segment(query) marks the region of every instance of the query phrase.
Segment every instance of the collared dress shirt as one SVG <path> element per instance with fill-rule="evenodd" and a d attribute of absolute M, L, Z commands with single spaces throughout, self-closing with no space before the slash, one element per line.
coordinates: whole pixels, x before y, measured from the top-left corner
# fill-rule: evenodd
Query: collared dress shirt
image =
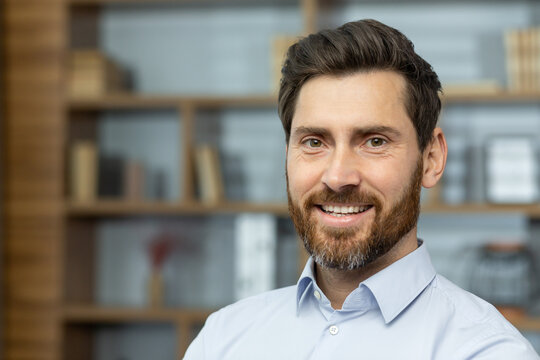
<path fill-rule="evenodd" d="M 435 272 L 426 249 L 421 242 L 416 250 L 364 281 L 348 296 L 340 310 L 334 310 L 327 298 L 317 285 L 314 276 L 314 262 L 310 259 L 307 263 L 297 285 L 276 290 L 242 300 L 226 307 L 211 315 L 185 355 L 184 360 L 263 360 L 342 359 L 457 360 L 473 359 L 506 360 L 527 360 L 540 359 L 527 340 L 490 304 L 453 284 Z"/>

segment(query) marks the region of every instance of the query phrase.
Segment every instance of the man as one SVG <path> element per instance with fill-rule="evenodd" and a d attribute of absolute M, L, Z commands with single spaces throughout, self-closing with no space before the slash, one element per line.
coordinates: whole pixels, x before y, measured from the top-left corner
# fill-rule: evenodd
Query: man
<path fill-rule="evenodd" d="M 467 359 L 540 359 L 529 343 L 488 303 L 457 287 L 434 271 L 426 249 L 416 235 L 421 186 L 432 188 L 441 177 L 445 166 L 447 148 L 443 133 L 436 125 L 441 106 L 439 97 L 440 83 L 432 67 L 415 53 L 411 42 L 400 32 L 373 20 L 365 20 L 346 24 L 335 30 L 322 31 L 299 41 L 290 48 L 282 72 L 283 76 L 279 96 L 279 112 L 286 134 L 288 196 L 290 213 L 298 232 L 311 256 L 296 286 L 280 289 L 249 298 L 227 307 L 210 316 L 201 332 L 187 352 L 186 359 L 370 359 L 452 360 Z"/>

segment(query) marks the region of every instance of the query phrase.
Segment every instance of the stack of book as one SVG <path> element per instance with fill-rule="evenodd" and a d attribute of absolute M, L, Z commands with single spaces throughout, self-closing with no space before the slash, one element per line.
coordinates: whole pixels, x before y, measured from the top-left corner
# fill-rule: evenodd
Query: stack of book
<path fill-rule="evenodd" d="M 113 92 L 118 92 L 125 88 L 126 82 L 126 73 L 114 62 L 98 50 L 76 50 L 71 53 L 69 62 L 68 90 L 71 97 L 79 98 L 82 97 L 98 97 Z"/>
<path fill-rule="evenodd" d="M 133 202 L 142 201 L 146 197 L 145 190 L 145 167 L 141 162 L 119 156 L 99 154 L 96 143 L 90 140 L 78 140 L 71 145 L 70 156 L 70 192 L 72 200 L 79 203 L 93 202 L 99 199 L 120 199 Z"/>
<path fill-rule="evenodd" d="M 540 91 L 540 28 L 528 28 L 526 29 L 515 29 L 506 31 L 504 37 L 506 56 L 508 87 L 510 91 L 519 92 L 529 92 Z"/>

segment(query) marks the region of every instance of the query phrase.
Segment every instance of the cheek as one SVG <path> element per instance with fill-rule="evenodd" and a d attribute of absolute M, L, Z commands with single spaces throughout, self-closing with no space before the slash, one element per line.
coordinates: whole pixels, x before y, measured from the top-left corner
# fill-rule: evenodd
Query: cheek
<path fill-rule="evenodd" d="M 302 161 L 297 161 L 293 158 L 287 157 L 287 170 L 289 190 L 293 199 L 297 199 L 302 197 L 307 193 L 314 189 L 320 182 L 321 174 L 321 169 L 322 167 L 315 164 Z"/>
<path fill-rule="evenodd" d="M 363 175 L 366 185 L 373 187 L 385 198 L 391 198 L 400 193 L 402 188 L 405 186 L 409 178 L 410 170 L 401 163 L 392 161 L 384 162 L 385 161 L 371 164 L 368 168 L 364 168 Z"/>

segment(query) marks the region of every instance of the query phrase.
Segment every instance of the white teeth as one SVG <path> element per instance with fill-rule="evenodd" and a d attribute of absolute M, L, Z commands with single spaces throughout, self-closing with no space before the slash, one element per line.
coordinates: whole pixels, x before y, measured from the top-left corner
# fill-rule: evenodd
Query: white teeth
<path fill-rule="evenodd" d="M 338 217 L 343 216 L 346 214 L 353 214 L 365 211 L 370 207 L 368 206 L 340 206 L 326 205 L 322 205 L 321 208 L 326 212 Z"/>

